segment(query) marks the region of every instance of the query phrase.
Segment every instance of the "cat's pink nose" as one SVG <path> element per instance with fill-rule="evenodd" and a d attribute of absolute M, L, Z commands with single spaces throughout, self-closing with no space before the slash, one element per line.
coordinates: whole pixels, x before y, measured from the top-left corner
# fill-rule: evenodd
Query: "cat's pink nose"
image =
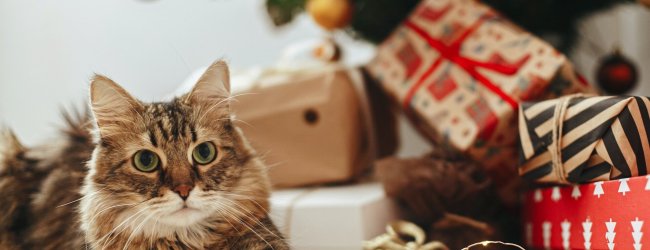
<path fill-rule="evenodd" d="M 189 195 L 190 191 L 194 188 L 192 186 L 184 184 L 180 184 L 182 185 L 177 185 L 174 189 L 175 192 L 179 194 L 180 197 L 184 200 L 186 200 Z"/>

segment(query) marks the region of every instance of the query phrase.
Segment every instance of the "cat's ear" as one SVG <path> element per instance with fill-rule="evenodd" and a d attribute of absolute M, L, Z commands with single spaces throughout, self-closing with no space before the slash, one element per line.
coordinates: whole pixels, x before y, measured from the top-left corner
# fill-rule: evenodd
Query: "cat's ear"
<path fill-rule="evenodd" d="M 101 135 L 102 137 L 120 128 L 122 123 L 133 123 L 144 109 L 143 105 L 139 101 L 133 97 L 124 89 L 107 77 L 100 75 L 96 75 L 91 79 L 90 94 L 91 107 Z"/>
<path fill-rule="evenodd" d="M 230 96 L 230 79 L 228 66 L 226 62 L 222 60 L 218 60 L 209 66 L 188 95 L 186 101 L 193 103 L 213 103 L 216 101 L 222 100 Z"/>

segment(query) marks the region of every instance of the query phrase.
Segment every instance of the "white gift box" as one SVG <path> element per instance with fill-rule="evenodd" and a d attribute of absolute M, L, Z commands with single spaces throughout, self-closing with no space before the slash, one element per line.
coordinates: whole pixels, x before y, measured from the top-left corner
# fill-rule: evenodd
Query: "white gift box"
<path fill-rule="evenodd" d="M 399 210 L 395 202 L 386 196 L 380 183 L 363 183 L 352 185 L 329 187 L 299 188 L 274 191 L 271 198 L 271 218 L 290 243 L 293 249 L 302 250 L 300 249 L 319 250 L 328 249 L 357 250 L 362 249 L 362 242 L 384 233 L 386 224 L 399 218 Z"/>

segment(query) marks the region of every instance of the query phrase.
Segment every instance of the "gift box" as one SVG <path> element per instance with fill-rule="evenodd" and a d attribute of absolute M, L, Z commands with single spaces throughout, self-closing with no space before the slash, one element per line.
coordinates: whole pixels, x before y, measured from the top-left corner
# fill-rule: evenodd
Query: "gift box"
<path fill-rule="evenodd" d="M 602 181 L 580 185 L 547 188 L 534 190 L 527 193 L 525 203 L 525 238 L 529 246 L 535 249 L 631 249 L 639 250 L 650 245 L 650 237 L 643 234 L 648 232 L 648 226 L 646 222 L 650 221 L 650 185 L 648 175 L 638 177 L 626 178 L 618 180 Z"/>
<path fill-rule="evenodd" d="M 325 183 L 350 181 L 361 174 L 369 167 L 377 152 L 376 132 L 381 132 L 381 141 L 394 139 L 396 135 L 395 127 L 374 126 L 372 111 L 378 112 L 378 105 L 371 106 L 363 77 L 358 70 L 330 66 L 316 68 L 284 71 L 280 70 L 266 70 L 257 76 L 245 87 L 239 86 L 239 90 L 235 91 L 237 101 L 231 103 L 238 123 L 252 145 L 270 167 L 269 174 L 274 187 L 292 187 Z M 381 115 L 389 121 L 382 124 L 389 125 L 394 119 L 389 111 L 384 110 Z M 396 144 L 392 144 L 392 150 L 383 147 L 382 153 L 392 153 Z"/>
<path fill-rule="evenodd" d="M 575 73 L 567 59 L 549 45 L 499 16 L 495 11 L 477 1 L 467 0 L 424 0 L 414 11 L 379 48 L 376 58 L 368 65 L 368 69 L 423 133 L 433 141 L 467 153 L 487 167 L 499 182 L 516 176 L 516 112 L 520 101 L 543 99 L 575 92 L 590 91 L 590 87 Z"/>
<path fill-rule="evenodd" d="M 396 204 L 384 194 L 383 187 L 378 183 L 363 183 L 354 185 L 331 187 L 287 189 L 273 192 L 271 198 L 271 217 L 280 230 L 287 238 L 293 249 L 323 250 L 328 249 L 356 250 L 361 249 L 364 240 L 368 240 L 384 232 L 386 224 L 400 217 L 400 212 Z"/>
<path fill-rule="evenodd" d="M 645 97 L 603 96 L 595 97 L 570 96 L 562 98 L 533 103 L 522 103 L 520 114 L 520 173 L 524 178 L 541 182 L 568 183 L 579 183 L 609 180 L 646 175 L 650 166 L 649 125 L 650 127 L 649 99 Z"/>
<path fill-rule="evenodd" d="M 231 94 L 230 101 L 233 123 L 242 130 L 250 143 L 268 166 L 272 184 L 277 188 L 283 188 L 334 183 L 351 182 L 368 170 L 375 158 L 394 154 L 397 148 L 397 124 L 394 109 L 390 104 L 388 97 L 365 71 L 352 65 L 367 57 L 363 50 L 350 51 L 345 60 L 339 61 L 340 47 L 330 39 L 307 39 L 288 44 L 275 63 L 271 66 L 231 70 Z M 207 68 L 201 68 L 194 71 L 168 99 L 189 92 Z"/>

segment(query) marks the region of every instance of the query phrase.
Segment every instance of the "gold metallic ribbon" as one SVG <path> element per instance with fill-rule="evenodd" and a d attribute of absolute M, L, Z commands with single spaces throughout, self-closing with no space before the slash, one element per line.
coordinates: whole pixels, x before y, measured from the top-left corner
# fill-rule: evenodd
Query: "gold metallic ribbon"
<path fill-rule="evenodd" d="M 448 250 L 447 246 L 438 241 L 434 241 L 424 244 L 425 234 L 421 228 L 412 223 L 404 221 L 395 221 L 395 222 L 388 224 L 386 230 L 388 232 L 371 240 L 364 242 L 363 246 L 365 250 Z M 524 248 L 516 244 L 497 241 L 484 241 L 475 243 L 463 248 L 463 250 L 468 250 L 475 247 L 486 247 L 491 244 L 514 247 L 523 250 Z M 411 236 L 415 241 L 405 242 L 401 236 Z"/>
<path fill-rule="evenodd" d="M 364 242 L 363 246 L 365 250 L 449 250 L 442 242 L 434 241 L 424 244 L 425 236 L 425 232 L 419 227 L 412 223 L 404 221 L 396 221 L 387 225 L 386 233 L 368 241 Z M 405 242 L 399 235 L 411 236 L 415 241 Z"/>

